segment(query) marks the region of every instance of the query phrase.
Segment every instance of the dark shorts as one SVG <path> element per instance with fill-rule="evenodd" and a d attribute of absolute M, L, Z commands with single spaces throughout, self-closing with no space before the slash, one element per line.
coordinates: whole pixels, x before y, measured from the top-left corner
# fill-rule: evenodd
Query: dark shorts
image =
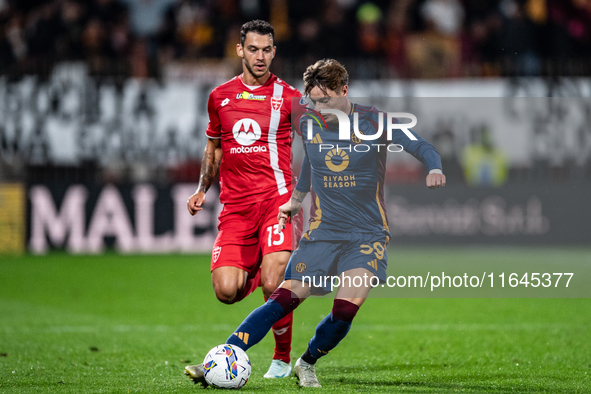
<path fill-rule="evenodd" d="M 387 261 L 386 236 L 382 234 L 364 233 L 351 233 L 316 229 L 307 233 L 301 240 L 298 248 L 293 252 L 286 270 L 285 279 L 303 281 L 306 285 L 309 281 L 315 289 L 314 294 L 325 293 L 332 291 L 331 283 L 326 283 L 325 277 L 337 276 L 346 271 L 357 268 L 364 268 L 378 277 L 379 283 L 375 278 L 372 284 L 383 283 L 388 279 L 386 275 Z M 358 286 L 359 280 L 352 285 Z"/>

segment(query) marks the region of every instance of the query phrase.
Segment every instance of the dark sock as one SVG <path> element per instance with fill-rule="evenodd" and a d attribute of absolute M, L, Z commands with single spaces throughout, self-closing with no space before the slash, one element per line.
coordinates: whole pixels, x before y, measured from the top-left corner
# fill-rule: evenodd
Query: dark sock
<path fill-rule="evenodd" d="M 261 341 L 275 323 L 295 309 L 299 303 L 299 299 L 293 295 L 290 290 L 278 288 L 271 296 L 267 302 L 260 307 L 254 310 L 242 323 L 231 336 L 227 339 L 226 343 L 237 346 L 246 351 L 251 347 Z"/>
<path fill-rule="evenodd" d="M 305 352 L 306 353 L 302 354 L 301 359 L 307 363 L 310 364 L 315 364 L 317 360 L 317 359 L 312 356 L 308 348 Z"/>
<path fill-rule="evenodd" d="M 321 357 L 325 355 L 336 346 L 347 334 L 351 326 L 351 323 L 359 308 L 358 306 L 348 301 L 337 299 L 334 303 L 333 309 L 330 314 L 325 317 L 317 326 L 315 336 L 310 340 L 306 352 L 302 355 L 302 359 L 308 363 L 313 364 Z"/>

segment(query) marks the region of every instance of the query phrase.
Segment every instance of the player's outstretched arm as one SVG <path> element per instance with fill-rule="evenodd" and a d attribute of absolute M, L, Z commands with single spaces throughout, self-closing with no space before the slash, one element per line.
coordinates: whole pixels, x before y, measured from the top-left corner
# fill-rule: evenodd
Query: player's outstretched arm
<path fill-rule="evenodd" d="M 291 217 L 295 215 L 300 211 L 302 203 L 308 192 L 302 192 L 295 189 L 292 194 L 291 199 L 287 202 L 279 207 L 278 222 L 280 229 L 285 229 L 287 221 L 291 219 Z"/>
<path fill-rule="evenodd" d="M 444 187 L 446 184 L 446 178 L 444 174 L 442 173 L 430 173 L 426 178 L 426 184 L 428 188 L 435 189 L 440 187 Z"/>
<path fill-rule="evenodd" d="M 190 214 L 194 215 L 201 210 L 205 200 L 205 195 L 207 191 L 213 183 L 219 171 L 222 154 L 220 139 L 213 139 L 209 138 L 205 147 L 201 166 L 200 179 L 198 187 L 195 193 L 187 200 L 187 206 Z"/>
<path fill-rule="evenodd" d="M 416 141 L 410 140 L 404 143 L 406 136 L 397 129 L 398 134 L 393 134 L 392 142 L 396 141 L 401 144 L 405 143 L 404 149 L 424 164 L 430 169 L 429 173 L 426 178 L 426 186 L 433 189 L 446 186 L 446 177 L 442 172 L 441 157 L 435 148 L 428 142 L 421 138 L 413 132 L 413 133 L 417 140 Z"/>

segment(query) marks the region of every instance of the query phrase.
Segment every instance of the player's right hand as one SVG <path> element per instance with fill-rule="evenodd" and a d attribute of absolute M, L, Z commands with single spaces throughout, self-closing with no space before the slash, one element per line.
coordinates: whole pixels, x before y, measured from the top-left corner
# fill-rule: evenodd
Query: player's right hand
<path fill-rule="evenodd" d="M 202 205 L 205 203 L 205 195 L 202 191 L 198 191 L 190 197 L 187 201 L 187 205 L 189 212 L 191 215 L 195 215 L 195 214 L 203 209 Z"/>

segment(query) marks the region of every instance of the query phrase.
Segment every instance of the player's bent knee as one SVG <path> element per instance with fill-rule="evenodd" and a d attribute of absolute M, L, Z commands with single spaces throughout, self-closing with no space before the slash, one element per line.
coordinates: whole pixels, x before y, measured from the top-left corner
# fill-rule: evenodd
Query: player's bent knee
<path fill-rule="evenodd" d="M 246 283 L 246 274 L 245 272 L 234 267 L 228 267 L 225 266 L 214 269 L 212 273 L 212 282 L 215 294 L 218 300 L 226 304 L 233 304 L 241 299 L 241 293 Z"/>
<path fill-rule="evenodd" d="M 278 282 L 274 280 L 269 280 L 262 283 L 262 289 L 263 293 L 266 298 L 269 298 L 274 291 L 278 288 L 281 283 L 281 281 Z"/>
<path fill-rule="evenodd" d="M 294 292 L 288 289 L 282 288 L 277 288 L 271 295 L 269 298 L 274 301 L 278 303 L 283 309 L 286 316 L 288 314 L 298 307 L 301 301 Z"/>
<path fill-rule="evenodd" d="M 228 304 L 234 304 L 238 299 L 239 288 L 238 290 L 235 286 L 230 286 L 226 284 L 218 285 L 214 285 L 214 289 L 217 299 L 223 303 Z"/>

